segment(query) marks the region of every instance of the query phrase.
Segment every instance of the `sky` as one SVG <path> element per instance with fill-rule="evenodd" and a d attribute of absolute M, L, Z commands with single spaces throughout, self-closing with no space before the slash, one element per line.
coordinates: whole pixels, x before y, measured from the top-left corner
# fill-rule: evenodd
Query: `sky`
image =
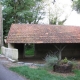
<path fill-rule="evenodd" d="M 58 5 L 58 7 L 62 9 L 64 14 L 62 15 L 61 15 L 60 19 L 64 19 L 66 15 L 67 17 L 68 15 L 66 22 L 65 21 L 64 25 L 69 25 L 80 26 L 80 14 L 79 14 L 75 11 L 73 10 L 72 12 L 71 4 L 72 6 L 72 1 L 70 0 L 56 0 L 56 5 Z M 49 14 L 47 12 L 45 16 L 45 18 L 40 22 L 43 24 L 49 24 L 49 20 L 48 17 L 49 19 Z M 53 0 L 46 0 L 46 3 L 50 3 L 50 5 L 53 9 L 52 2 Z M 48 9 L 49 8 L 46 8 L 46 13 Z"/>
<path fill-rule="evenodd" d="M 67 20 L 64 24 L 65 25 L 73 25 L 80 26 L 80 14 L 79 14 L 75 11 L 73 11 L 70 16 L 69 16 Z"/>

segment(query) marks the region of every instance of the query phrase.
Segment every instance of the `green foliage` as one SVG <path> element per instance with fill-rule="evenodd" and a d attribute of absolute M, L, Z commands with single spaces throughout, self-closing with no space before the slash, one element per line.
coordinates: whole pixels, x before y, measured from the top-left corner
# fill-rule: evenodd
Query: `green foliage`
<path fill-rule="evenodd" d="M 57 65 L 64 65 L 64 64 L 68 65 L 72 65 L 74 68 L 76 65 L 77 64 L 73 61 L 68 60 L 66 57 L 57 63 L 59 64 Z"/>
<path fill-rule="evenodd" d="M 57 65 L 58 60 L 57 56 L 56 56 L 52 54 L 48 55 L 45 57 L 46 64 L 50 65 L 51 66 L 55 65 L 56 63 Z"/>
<path fill-rule="evenodd" d="M 74 0 L 73 3 L 73 9 L 77 11 L 79 14 L 80 12 L 80 0 Z"/>
<path fill-rule="evenodd" d="M 71 60 L 73 61 L 68 61 L 68 65 L 69 64 L 73 65 L 73 70 L 78 69 L 79 63 L 78 65 L 77 61 Z"/>
<path fill-rule="evenodd" d="M 47 55 L 45 58 L 45 66 L 43 68 L 47 70 L 53 70 L 53 66 L 56 65 L 66 65 L 64 66 L 69 65 L 71 65 L 73 68 L 74 70 L 76 66 L 77 65 L 75 61 L 72 61 L 68 60 L 65 56 L 65 58 L 61 60 L 60 61 L 56 55 L 50 54 L 52 55 Z"/>
<path fill-rule="evenodd" d="M 56 25 L 58 22 L 58 25 L 63 25 L 63 24 L 67 19 L 66 17 L 64 20 L 60 21 L 61 20 L 57 21 L 57 17 L 54 18 L 53 16 L 50 20 L 50 24 L 52 24 Z"/>
<path fill-rule="evenodd" d="M 62 64 L 67 64 L 68 63 L 68 59 L 66 57 L 62 60 L 61 61 Z"/>
<path fill-rule="evenodd" d="M 4 35 L 6 36 L 9 30 L 12 23 L 27 23 L 31 24 L 32 23 L 36 23 L 36 25 L 39 21 L 40 20 L 44 17 L 41 16 L 45 13 L 41 12 L 41 11 L 43 8 L 41 4 L 42 4 L 42 0 L 0 0 L 1 4 L 2 2 L 3 8 L 3 19 L 4 17 L 3 22 L 3 27 Z"/>
<path fill-rule="evenodd" d="M 26 50 L 25 55 L 28 56 L 34 56 L 34 48 L 33 48 Z"/>
<path fill-rule="evenodd" d="M 34 54 L 34 45 L 32 44 L 28 45 L 26 45 L 25 48 L 25 56 L 33 56 Z"/>
<path fill-rule="evenodd" d="M 50 24 L 52 24 L 56 25 L 57 21 L 57 20 L 56 16 L 54 19 L 53 16 L 50 20 Z"/>
<path fill-rule="evenodd" d="M 26 66 L 21 66 L 23 67 L 13 67 L 9 69 L 13 71 L 14 71 L 20 74 L 21 75 L 25 76 L 27 79 L 32 80 L 79 80 L 80 76 L 80 70 L 74 70 L 75 75 L 73 76 L 66 76 L 66 77 L 54 74 L 51 74 L 46 71 L 47 70 L 39 69 L 40 68 L 36 69 L 30 68 Z"/>
<path fill-rule="evenodd" d="M 66 5 L 64 3 L 64 5 L 60 2 L 56 1 L 55 4 L 51 5 L 50 3 L 47 3 L 49 8 L 49 23 L 55 25 L 63 25 L 63 23 L 67 20 L 68 16 L 68 14 L 65 15 L 64 17 L 65 18 L 61 20 L 61 18 L 64 14 L 66 10 L 64 9 L 66 9 Z M 58 5 L 61 4 L 63 5 Z M 48 0 L 48 1 L 49 1 L 50 0 Z M 63 7 L 64 7 L 64 8 L 63 9 Z"/>

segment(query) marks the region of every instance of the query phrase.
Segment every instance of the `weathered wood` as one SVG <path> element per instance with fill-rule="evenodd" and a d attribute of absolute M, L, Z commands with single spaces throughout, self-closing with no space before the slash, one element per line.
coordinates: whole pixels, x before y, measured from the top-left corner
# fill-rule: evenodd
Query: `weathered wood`
<path fill-rule="evenodd" d="M 61 56 L 61 51 L 59 51 L 59 60 L 61 60 L 62 54 Z"/>
<path fill-rule="evenodd" d="M 57 48 L 59 51 L 59 48 L 55 45 L 54 44 L 55 48 Z"/>
<path fill-rule="evenodd" d="M 61 58 L 64 58 L 67 57 L 69 59 L 70 58 L 70 59 L 77 59 L 78 58 L 80 59 L 80 54 L 79 54 L 80 53 L 80 43 L 79 44 L 35 44 L 35 55 L 37 58 L 40 57 L 43 59 L 46 57 L 47 54 L 54 54 L 54 55 L 58 56 L 59 52 L 55 47 L 54 45 L 55 45 L 57 46 L 60 47 L 60 45 L 64 45 L 66 47 L 63 49 L 61 54 L 62 54 Z M 64 47 L 62 46 L 62 47 Z M 58 45 L 59 45 L 59 46 Z M 66 45 L 66 46 L 65 45 Z M 51 52 L 52 51 L 52 52 Z"/>
<path fill-rule="evenodd" d="M 62 54 L 61 56 L 62 52 L 66 46 L 63 46 L 63 48 L 60 44 L 60 47 L 59 47 L 55 45 L 54 44 L 55 48 L 57 48 L 59 52 L 59 53 L 58 57 L 60 61 L 62 56 Z"/>

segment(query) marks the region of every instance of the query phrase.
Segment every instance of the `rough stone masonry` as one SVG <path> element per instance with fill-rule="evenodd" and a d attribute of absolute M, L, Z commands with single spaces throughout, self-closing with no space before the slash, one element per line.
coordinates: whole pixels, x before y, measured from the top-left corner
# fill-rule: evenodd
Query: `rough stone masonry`
<path fill-rule="evenodd" d="M 4 45 L 3 44 L 3 27 L 2 14 L 2 6 L 0 4 L 0 46 Z"/>

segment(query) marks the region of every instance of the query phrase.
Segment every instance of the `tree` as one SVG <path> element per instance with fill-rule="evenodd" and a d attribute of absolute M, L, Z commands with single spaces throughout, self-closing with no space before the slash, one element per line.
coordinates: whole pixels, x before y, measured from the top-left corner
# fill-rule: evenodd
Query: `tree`
<path fill-rule="evenodd" d="M 49 15 L 49 24 L 62 25 L 63 25 L 63 24 L 67 19 L 72 11 L 73 10 L 66 12 L 68 9 L 72 9 L 68 6 L 70 6 L 70 4 L 68 5 L 62 1 L 60 0 L 43 0 L 47 3 L 45 3 L 47 7 L 47 15 Z M 63 3 L 62 4 L 62 2 L 63 2 Z M 67 10 L 66 11 L 66 9 L 67 9 Z"/>
<path fill-rule="evenodd" d="M 4 35 L 8 35 L 7 34 L 12 23 L 30 23 L 28 24 L 34 23 L 38 23 L 38 21 L 42 19 L 42 16 L 40 15 L 43 15 L 43 12 L 41 12 L 41 8 L 42 10 L 43 8 L 41 4 L 42 0 L 1 0 L 1 2 L 3 6 L 3 19 L 4 17 L 3 23 L 3 27 Z"/>
<path fill-rule="evenodd" d="M 68 14 L 66 14 L 66 16 L 65 13 L 65 11 L 63 7 L 67 8 L 66 7 L 65 5 L 58 5 L 60 4 L 56 1 L 57 2 L 53 3 L 53 7 L 51 9 L 50 7 L 49 14 L 49 23 L 52 24 L 59 25 L 63 25 L 63 23 L 67 20 Z M 61 20 L 61 19 L 63 16 L 64 15 L 65 15 L 64 17 L 65 18 Z"/>
<path fill-rule="evenodd" d="M 77 11 L 79 14 L 80 12 L 80 0 L 76 0 L 74 1 L 73 2 L 73 9 Z"/>

